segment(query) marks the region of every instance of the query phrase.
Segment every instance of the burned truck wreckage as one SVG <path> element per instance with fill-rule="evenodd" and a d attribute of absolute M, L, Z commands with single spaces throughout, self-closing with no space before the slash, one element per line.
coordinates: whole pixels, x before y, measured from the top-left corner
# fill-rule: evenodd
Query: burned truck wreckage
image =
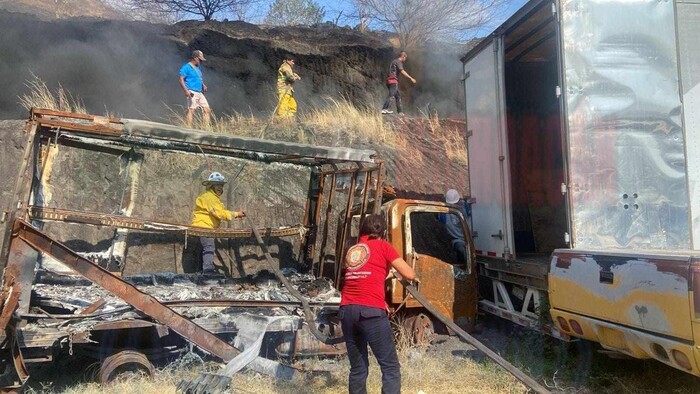
<path fill-rule="evenodd" d="M 255 364 L 282 378 L 295 376 L 295 370 L 280 364 L 248 363 L 257 356 L 265 333 L 277 333 L 273 358 L 344 353 L 342 336 L 333 319 L 340 298 L 332 280 L 325 278 L 318 254 L 337 242 L 322 242 L 317 235 L 320 229 L 327 238 L 336 231 L 320 224 L 324 182 L 345 195 L 344 211 L 362 213 L 379 211 L 382 162 L 374 160 L 372 151 L 320 147 L 199 132 L 150 122 L 114 119 L 35 109 L 26 125 L 27 142 L 16 189 L 16 211 L 3 214 L 7 226 L 3 242 L 2 263 L 5 268 L 2 317 L 7 365 L 3 387 L 9 389 L 22 387 L 28 377 L 24 363 L 47 362 L 66 354 L 83 353 L 101 361 L 100 380 L 107 383 L 124 364 L 133 364 L 153 374 L 152 360 L 179 355 L 190 343 L 228 363 L 238 355 L 240 346 L 253 356 L 228 367 L 227 373 Z M 137 196 L 142 150 L 205 156 L 209 159 L 233 158 L 264 163 L 282 163 L 312 170 L 302 224 L 254 229 L 200 229 L 177 223 L 132 217 Z M 241 278 L 193 273 L 159 272 L 124 275 L 129 232 L 178 235 L 185 245 L 203 234 L 220 239 L 251 238 L 254 234 L 269 239 L 289 237 L 299 240 L 297 268 L 272 268 Z M 122 192 L 118 214 L 46 206 L 47 173 L 59 146 L 129 157 L 123 171 L 128 188 Z M 115 234 L 107 253 L 77 253 L 42 230 L 48 222 L 70 223 L 81 227 L 112 228 Z M 338 235 L 341 243 L 350 241 L 344 226 Z M 325 274 L 328 278 L 338 277 L 334 269 Z"/>
<path fill-rule="evenodd" d="M 297 357 L 342 355 L 346 352 L 338 318 L 342 272 L 341 256 L 357 240 L 359 224 L 366 214 L 382 213 L 388 222 L 387 239 L 421 278 L 420 289 L 400 278 L 386 278 L 386 301 L 390 312 L 402 314 L 401 322 L 416 341 L 431 335 L 436 319 L 537 392 L 548 392 L 545 388 L 469 335 L 477 315 L 478 292 L 475 250 L 465 219 L 457 208 L 441 202 L 395 199 L 382 203 L 384 163 L 370 150 L 316 146 L 204 132 L 151 122 L 33 109 L 25 128 L 26 142 L 17 180 L 13 206 L 1 216 L 5 226 L 0 263 L 4 266 L 0 318 L 2 336 L 0 390 L 20 390 L 30 377 L 26 364 L 49 363 L 79 354 L 100 362 L 99 381 L 107 383 L 124 371 L 138 370 L 153 376 L 155 364 L 174 359 L 195 348 L 225 363 L 218 375 L 203 374 L 192 382 L 181 382 L 178 392 L 219 392 L 227 387 L 233 374 L 245 367 L 281 379 L 295 379 L 301 371 L 286 364 Z M 249 217 L 226 228 L 208 229 L 193 227 L 188 224 L 193 199 L 187 196 L 216 159 L 216 168 L 235 175 L 230 189 L 257 176 L 264 180 L 236 193 L 236 206 L 243 200 Z M 218 273 L 201 273 L 189 251 L 201 235 L 229 244 L 219 248 Z M 449 235 L 439 221 L 452 214 L 462 226 L 469 253 L 463 258 L 452 252 Z M 261 175 L 263 168 L 270 168 L 275 176 Z M 165 182 L 178 183 L 178 188 L 163 188 Z"/>

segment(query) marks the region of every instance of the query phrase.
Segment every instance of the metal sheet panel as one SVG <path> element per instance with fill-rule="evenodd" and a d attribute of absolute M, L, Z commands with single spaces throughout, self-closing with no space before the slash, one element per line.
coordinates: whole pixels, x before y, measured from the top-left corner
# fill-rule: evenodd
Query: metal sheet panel
<path fill-rule="evenodd" d="M 502 127 L 502 106 L 500 77 L 502 61 L 498 57 L 494 41 L 468 60 L 464 66 L 466 103 L 467 127 L 472 134 L 469 140 L 470 193 L 475 202 L 472 207 L 472 230 L 475 234 L 474 243 L 478 254 L 491 254 L 500 257 L 511 252 L 508 245 L 513 245 L 509 229 L 510 217 L 505 186 L 510 183 L 505 181 L 509 166 L 506 155 L 505 136 Z"/>
<path fill-rule="evenodd" d="M 573 234 L 573 246 L 581 248 L 686 249 L 690 247 L 687 187 L 677 64 L 673 2 L 652 0 L 563 0 L 561 16 L 567 126 L 569 131 L 569 147 Z"/>
<path fill-rule="evenodd" d="M 697 42 L 700 37 L 700 3 L 696 0 L 679 0 L 677 3 L 678 43 L 683 103 L 683 117 L 685 133 L 688 181 L 690 198 L 691 232 L 693 249 L 700 249 L 700 47 Z"/>
<path fill-rule="evenodd" d="M 140 137 L 153 138 L 166 141 L 183 142 L 209 145 L 264 153 L 295 156 L 309 158 L 364 162 L 373 163 L 376 151 L 347 148 L 319 146 L 238 136 L 207 132 L 154 122 L 130 119 L 122 119 L 124 131 L 131 135 Z"/>

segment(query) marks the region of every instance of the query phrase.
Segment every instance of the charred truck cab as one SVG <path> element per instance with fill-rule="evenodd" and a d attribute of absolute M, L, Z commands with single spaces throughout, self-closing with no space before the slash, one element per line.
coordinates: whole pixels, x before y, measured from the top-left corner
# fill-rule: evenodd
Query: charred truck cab
<path fill-rule="evenodd" d="M 430 300 L 432 305 L 469 333 L 473 328 L 477 313 L 478 290 L 474 250 L 467 224 L 460 211 L 443 203 L 412 200 L 394 200 L 384 204 L 383 209 L 387 216 L 388 229 L 388 239 L 408 264 L 412 266 L 421 280 L 419 291 Z M 426 328 L 432 330 L 429 316 L 418 301 L 408 296 L 407 291 L 397 279 L 392 278 L 388 286 L 387 300 L 393 310 L 405 305 L 409 329 L 420 334 L 418 340 Z M 458 256 L 453 250 L 450 237 L 440 221 L 440 215 L 456 215 L 462 224 L 468 252 L 467 261 L 457 261 Z"/>
<path fill-rule="evenodd" d="M 532 0 L 462 58 L 468 132 L 472 227 L 479 272 L 483 278 L 481 307 L 489 312 L 562 338 L 579 337 L 598 342 L 606 349 L 639 358 L 652 358 L 700 377 L 700 262 L 700 117 L 700 50 L 695 41 L 700 34 L 700 4 L 690 1 Z M 542 325 L 541 314 L 550 315 L 554 326 Z"/>

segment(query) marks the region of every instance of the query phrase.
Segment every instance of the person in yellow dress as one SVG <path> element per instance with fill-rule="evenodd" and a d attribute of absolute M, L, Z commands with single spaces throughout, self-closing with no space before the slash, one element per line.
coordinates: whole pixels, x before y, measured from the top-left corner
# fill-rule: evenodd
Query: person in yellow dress
<path fill-rule="evenodd" d="M 235 218 L 241 218 L 246 216 L 245 212 L 241 211 L 231 211 L 226 209 L 221 201 L 220 197 L 223 193 L 223 189 L 226 181 L 223 175 L 218 172 L 212 172 L 206 181 L 201 183 L 207 188 L 196 199 L 191 226 L 205 228 L 219 228 L 221 221 L 229 221 Z M 200 241 L 203 249 L 202 254 L 202 259 L 203 263 L 202 270 L 204 274 L 216 274 L 217 272 L 213 263 L 215 250 L 215 239 L 210 237 L 200 237 Z"/>
<path fill-rule="evenodd" d="M 302 78 L 292 70 L 296 60 L 287 55 L 278 70 L 277 86 L 278 104 L 277 115 L 281 117 L 288 116 L 295 116 L 297 111 L 297 104 L 295 99 L 293 86 L 296 81 Z"/>

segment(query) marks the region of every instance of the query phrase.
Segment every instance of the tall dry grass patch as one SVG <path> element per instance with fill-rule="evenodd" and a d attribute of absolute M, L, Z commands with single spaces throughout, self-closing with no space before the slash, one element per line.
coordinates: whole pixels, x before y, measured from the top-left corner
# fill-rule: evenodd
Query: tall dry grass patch
<path fill-rule="evenodd" d="M 72 95 L 59 84 L 58 88 L 54 92 L 49 88 L 45 82 L 32 73 L 32 79 L 27 81 L 25 84 L 29 91 L 25 94 L 19 97 L 21 106 L 27 110 L 34 108 L 40 108 L 74 113 L 87 114 L 87 110 L 81 100 Z"/>
<path fill-rule="evenodd" d="M 421 111 L 428 120 L 429 127 L 436 143 L 442 146 L 444 146 L 445 152 L 449 160 L 461 165 L 468 165 L 467 147 L 465 137 L 462 132 L 456 128 L 443 126 L 437 113 L 428 113 Z"/>
<path fill-rule="evenodd" d="M 300 121 L 306 125 L 314 129 L 316 134 L 337 134 L 345 138 L 350 143 L 358 141 L 366 142 L 370 141 L 381 145 L 394 146 L 397 141 L 397 133 L 390 123 L 384 121 L 380 112 L 372 108 L 358 108 L 345 98 L 338 99 L 326 98 L 326 106 L 312 109 L 307 113 L 301 116 Z"/>

